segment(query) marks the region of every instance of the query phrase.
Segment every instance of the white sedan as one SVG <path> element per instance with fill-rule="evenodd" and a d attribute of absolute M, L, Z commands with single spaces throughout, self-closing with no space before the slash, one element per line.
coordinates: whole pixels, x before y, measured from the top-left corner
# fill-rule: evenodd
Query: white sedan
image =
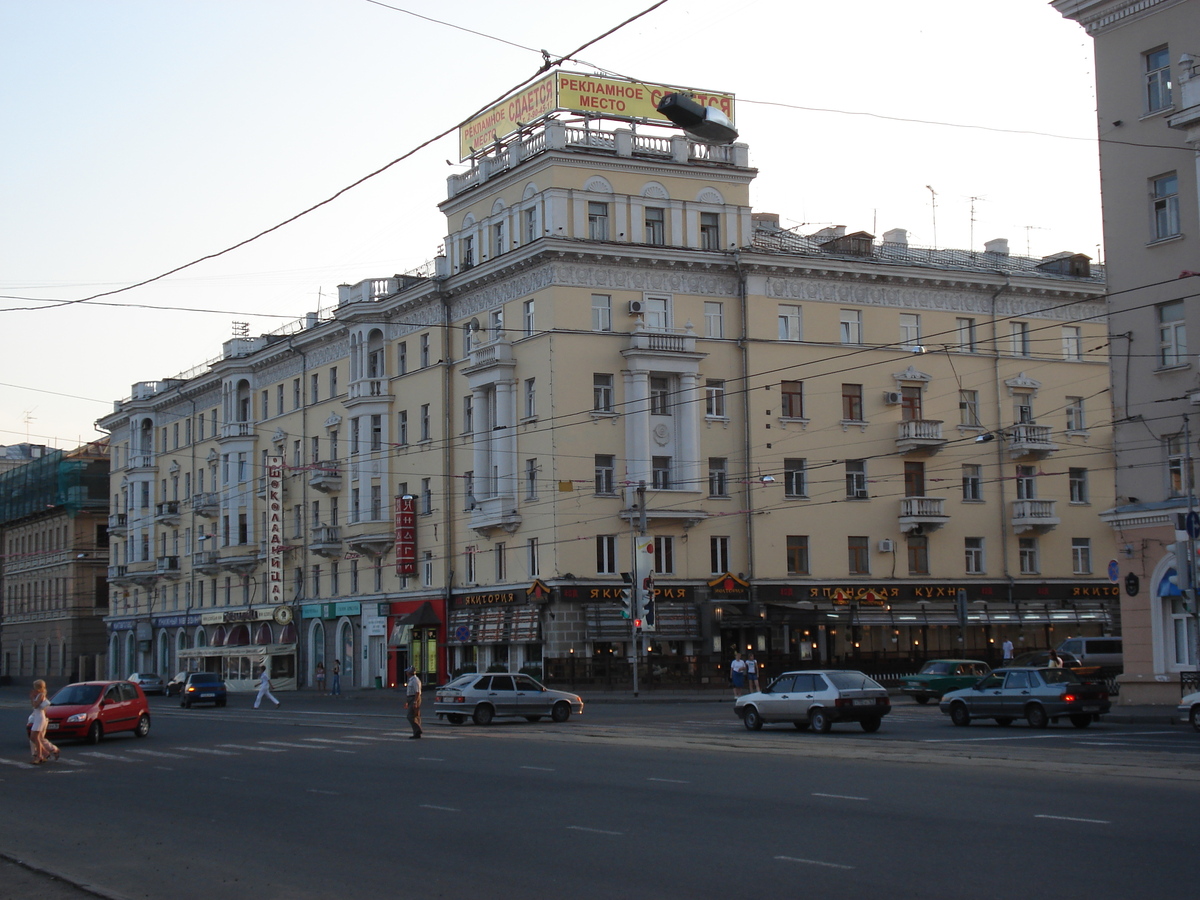
<path fill-rule="evenodd" d="M 1200 732 L 1200 691 L 1184 696 L 1177 708 L 1180 718 L 1189 722 L 1195 731 Z"/>

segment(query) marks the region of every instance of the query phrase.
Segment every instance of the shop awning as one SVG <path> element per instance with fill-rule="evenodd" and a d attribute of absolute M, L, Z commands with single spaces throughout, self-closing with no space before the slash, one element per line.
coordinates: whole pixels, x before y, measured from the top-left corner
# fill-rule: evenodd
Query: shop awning
<path fill-rule="evenodd" d="M 296 653 L 296 644 L 244 645 L 229 647 L 214 647 L 210 646 L 180 650 L 177 655 L 181 659 L 198 658 L 212 658 L 242 656 L 264 658 L 270 656 L 290 655 Z"/>

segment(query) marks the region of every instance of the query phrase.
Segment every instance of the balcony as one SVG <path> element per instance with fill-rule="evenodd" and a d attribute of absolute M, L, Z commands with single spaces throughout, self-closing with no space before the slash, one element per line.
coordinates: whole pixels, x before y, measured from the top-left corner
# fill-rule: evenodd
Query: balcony
<path fill-rule="evenodd" d="M 108 518 L 108 530 L 111 535 L 118 536 L 126 533 L 128 526 L 128 515 L 124 513 L 111 514 Z"/>
<path fill-rule="evenodd" d="M 900 422 L 897 440 L 897 450 L 901 453 L 907 453 L 917 451 L 928 453 L 935 453 L 948 442 L 942 436 L 942 420 L 911 419 Z"/>
<path fill-rule="evenodd" d="M 196 514 L 205 518 L 214 519 L 219 515 L 220 509 L 220 497 L 218 492 L 207 492 L 194 495 L 192 499 L 193 508 Z"/>
<path fill-rule="evenodd" d="M 130 563 L 126 567 L 125 579 L 140 586 L 148 587 L 156 583 L 158 579 L 157 564 L 148 560 Z"/>
<path fill-rule="evenodd" d="M 351 405 L 354 401 L 372 401 L 376 400 L 387 401 L 394 399 L 390 392 L 387 378 L 363 378 L 351 382 L 348 387 L 347 396 L 347 404 Z"/>
<path fill-rule="evenodd" d="M 901 499 L 898 523 L 901 532 L 906 534 L 928 532 L 948 523 L 950 518 L 945 512 L 945 499 L 938 497 L 922 497 L 906 497 Z"/>
<path fill-rule="evenodd" d="M 1044 458 L 1058 449 L 1056 444 L 1051 439 L 1051 427 L 1029 423 L 1020 423 L 1008 429 L 1008 443 L 1011 459 L 1026 457 Z"/>
<path fill-rule="evenodd" d="M 339 557 L 343 554 L 343 543 L 340 527 L 323 525 L 312 528 L 312 537 L 309 543 L 309 551 L 319 555 L 332 558 Z"/>
<path fill-rule="evenodd" d="M 158 576 L 175 580 L 179 579 L 181 574 L 180 567 L 180 561 L 178 556 L 163 556 L 157 558 L 155 571 Z"/>
<path fill-rule="evenodd" d="M 309 477 L 309 485 L 315 489 L 324 493 L 338 492 L 342 487 L 342 475 L 340 469 L 340 463 L 336 461 L 324 461 L 315 464 L 310 470 Z"/>
<path fill-rule="evenodd" d="M 347 536 L 346 542 L 350 549 L 366 556 L 376 559 L 382 557 L 395 543 L 395 531 L 389 527 L 387 530 Z"/>
<path fill-rule="evenodd" d="M 254 571 L 260 563 L 256 545 L 247 545 L 231 545 L 219 551 L 218 564 L 220 569 L 239 575 L 245 575 Z"/>
<path fill-rule="evenodd" d="M 193 555 L 193 568 L 197 571 L 204 574 L 209 575 L 215 574 L 220 571 L 220 563 L 218 551 L 199 551 Z"/>
<path fill-rule="evenodd" d="M 511 534 L 519 528 L 522 518 L 516 507 L 515 499 L 510 496 L 499 496 L 489 498 L 477 499 L 474 507 L 471 512 L 471 520 L 470 527 L 478 533 L 485 536 L 497 529 L 502 529 Z"/>
<path fill-rule="evenodd" d="M 147 453 L 135 453 L 129 457 L 129 470 L 142 469 L 155 469 L 155 463 L 153 454 Z"/>
<path fill-rule="evenodd" d="M 660 354 L 684 355 L 702 357 L 707 354 L 697 354 L 695 331 L 690 326 L 683 330 L 673 329 L 648 329 L 643 321 L 639 320 L 630 336 L 629 348 L 622 354 L 637 353 L 648 351 Z"/>
<path fill-rule="evenodd" d="M 1028 532 L 1041 532 L 1050 530 L 1060 524 L 1060 520 L 1055 514 L 1055 500 L 1046 500 L 1027 499 L 1013 501 L 1012 524 L 1014 534 L 1020 534 Z"/>
<path fill-rule="evenodd" d="M 112 565 L 108 567 L 107 580 L 111 583 L 121 583 L 127 581 L 129 577 L 128 565 Z"/>
<path fill-rule="evenodd" d="M 179 523 L 180 515 L 180 505 L 179 501 L 166 501 L 156 505 L 155 512 L 155 522 L 160 524 L 169 525 L 175 525 Z"/>
<path fill-rule="evenodd" d="M 257 430 L 254 422 L 232 422 L 221 425 L 221 434 L 219 440 L 248 439 L 253 439 L 257 438 Z"/>

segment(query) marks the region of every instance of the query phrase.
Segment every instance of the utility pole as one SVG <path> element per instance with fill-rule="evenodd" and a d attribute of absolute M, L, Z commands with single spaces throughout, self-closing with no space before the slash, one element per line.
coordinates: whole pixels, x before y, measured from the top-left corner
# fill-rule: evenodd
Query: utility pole
<path fill-rule="evenodd" d="M 938 245 L 937 238 L 936 213 L 937 207 L 937 193 L 930 185 L 926 185 L 927 190 L 930 192 L 931 196 L 933 235 L 933 249 L 937 249 Z"/>
<path fill-rule="evenodd" d="M 645 503 L 646 483 L 641 479 L 636 490 L 637 497 L 638 517 L 636 531 L 633 527 L 633 521 L 631 516 L 631 571 L 632 577 L 630 607 L 631 611 L 632 676 L 633 680 L 633 695 L 636 699 L 639 695 L 640 625 L 642 615 L 641 592 L 641 574 L 639 570 L 639 537 L 645 538 L 647 526 L 647 516 Z"/>
<path fill-rule="evenodd" d="M 1190 440 L 1190 423 L 1186 413 L 1183 417 L 1184 423 L 1185 467 L 1185 487 L 1187 492 L 1188 512 L 1185 521 L 1187 531 L 1186 548 L 1187 557 L 1186 566 L 1181 567 L 1185 584 L 1183 588 L 1185 597 L 1190 606 L 1196 626 L 1189 638 L 1189 650 L 1194 668 L 1200 674 L 1200 601 L 1197 596 L 1198 592 L 1196 572 L 1196 543 L 1197 533 L 1196 524 L 1195 495 L 1193 479 L 1193 461 Z"/>

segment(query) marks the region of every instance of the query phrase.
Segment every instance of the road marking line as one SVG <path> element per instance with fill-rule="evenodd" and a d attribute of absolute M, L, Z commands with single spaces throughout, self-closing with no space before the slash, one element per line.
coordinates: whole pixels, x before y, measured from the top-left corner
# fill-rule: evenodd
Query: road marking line
<path fill-rule="evenodd" d="M 568 830 L 574 830 L 593 833 L 617 836 L 623 836 L 623 832 L 598 829 L 580 826 L 567 826 Z"/>
<path fill-rule="evenodd" d="M 323 744 L 333 744 L 355 746 L 360 742 L 354 740 L 344 740 L 321 738 L 303 738 L 304 741 Z"/>
<path fill-rule="evenodd" d="M 456 812 L 460 812 L 462 810 L 455 808 L 426 804 L 421 804 L 420 808 L 432 809 L 433 810 Z"/>
<path fill-rule="evenodd" d="M 220 747 L 224 748 L 246 750 L 260 752 L 270 752 L 274 753 L 286 751 L 274 748 L 250 745 L 230 744 L 221 744 Z"/>
<path fill-rule="evenodd" d="M 1037 739 L 1041 740 L 1048 739 L 1067 738 L 1071 736 L 1065 733 L 1057 734 L 1045 734 L 1015 735 L 1010 736 L 1000 737 L 962 738 L 954 739 L 927 739 L 922 741 L 922 743 L 957 743 L 972 742 L 1026 740 Z"/>
<path fill-rule="evenodd" d="M 557 771 L 553 768 L 524 765 L 519 768 L 526 770 L 541 771 L 550 772 Z"/>
<path fill-rule="evenodd" d="M 1047 819 L 1082 823 L 1099 824 L 1112 824 L 1112 822 L 1107 820 L 1048 815 L 1044 814 L 1036 814 L 1035 818 Z"/>
<path fill-rule="evenodd" d="M 128 752 L 136 754 L 159 758 L 174 758 L 176 759 L 187 758 L 181 754 L 173 753 L 144 749 L 132 749 Z"/>
<path fill-rule="evenodd" d="M 326 790 L 314 789 L 307 789 L 307 792 L 326 795 L 340 795 L 340 792 Z"/>
<path fill-rule="evenodd" d="M 182 751 L 212 755 L 229 756 L 239 755 L 228 751 L 209 748 L 178 747 L 177 749 Z"/>
<path fill-rule="evenodd" d="M 421 757 L 417 758 L 421 761 L 445 761 L 444 758 Z"/>
<path fill-rule="evenodd" d="M 81 755 L 102 759 L 119 761 L 129 763 L 136 763 L 142 761 L 137 759 L 130 759 L 126 757 L 97 751 L 84 751 Z"/>
<path fill-rule="evenodd" d="M 305 744 L 281 741 L 262 741 L 259 743 L 266 745 L 299 749 L 320 749 L 322 748 L 312 746 L 311 744 Z"/>
<path fill-rule="evenodd" d="M 31 763 L 25 763 L 14 760 L 0 758 L 0 764 L 7 765 L 22 769 L 31 769 L 36 767 Z"/>
<path fill-rule="evenodd" d="M 812 796 L 819 797 L 850 800 L 861 801 L 868 801 L 870 798 L 857 796 L 820 793 L 813 792 Z"/>
<path fill-rule="evenodd" d="M 647 781 L 664 783 L 681 784 L 689 784 L 692 782 L 684 780 L 651 777 L 646 779 Z"/>
<path fill-rule="evenodd" d="M 55 761 L 56 764 L 80 767 L 89 765 L 88 763 L 74 759 L 61 758 Z"/>
<path fill-rule="evenodd" d="M 792 862 L 846 870 L 853 870 L 855 866 L 850 866 L 822 861 L 784 856 L 776 856 L 775 860 Z"/>

